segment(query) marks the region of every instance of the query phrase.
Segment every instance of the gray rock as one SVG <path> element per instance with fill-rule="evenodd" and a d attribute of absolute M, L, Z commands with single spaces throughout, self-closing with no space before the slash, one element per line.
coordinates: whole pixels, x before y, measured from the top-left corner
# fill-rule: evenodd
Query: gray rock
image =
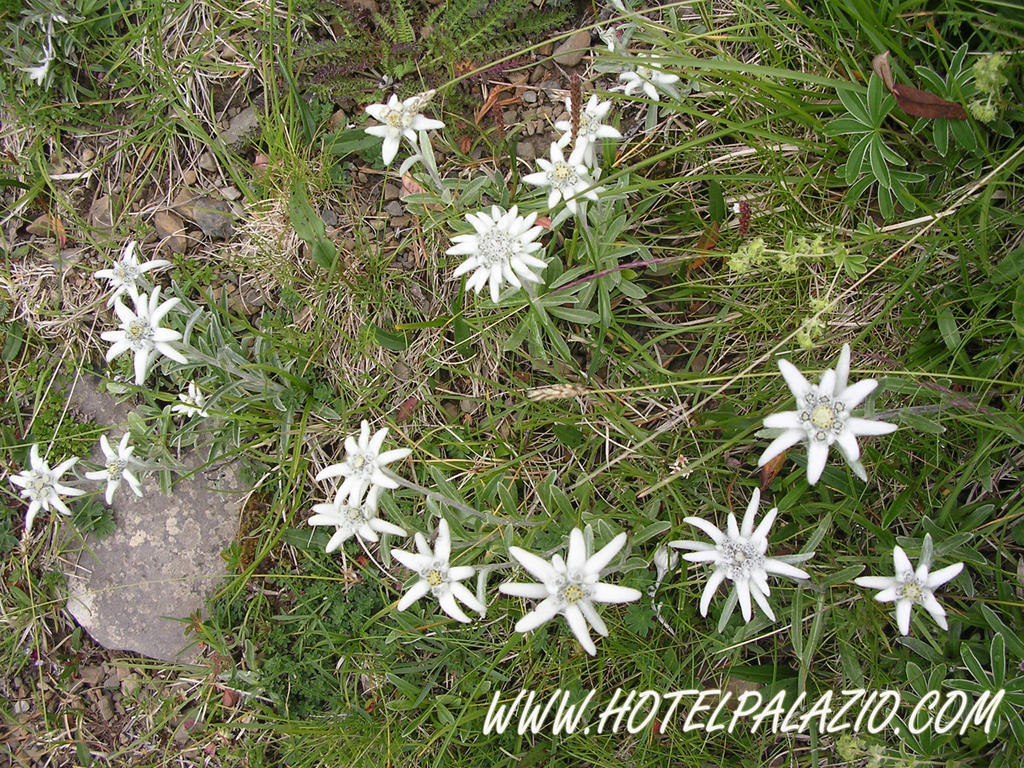
<path fill-rule="evenodd" d="M 156 475 L 145 475 L 142 484 L 144 496 L 138 499 L 123 485 L 114 496 L 115 533 L 102 540 L 87 536 L 76 561 L 68 564 L 68 612 L 102 645 L 109 650 L 124 650 L 167 661 L 192 662 L 199 656 L 193 638 L 185 636 L 185 619 L 204 610 L 206 595 L 220 584 L 225 572 L 221 553 L 235 538 L 239 513 L 245 490 L 234 464 L 208 466 L 196 450 L 181 457 L 183 466 L 170 496 L 161 495 Z M 98 391 L 96 377 L 78 378 L 69 396 L 72 407 L 99 425 L 113 427 L 109 439 L 119 440 L 129 409 Z M 97 447 L 92 459 L 98 462 L 102 457 Z M 117 686 L 116 674 L 111 682 Z"/>
<path fill-rule="evenodd" d="M 197 199 L 190 204 L 187 215 L 201 228 L 205 235 L 213 239 L 228 239 L 232 236 L 235 227 L 233 214 L 229 204 L 224 200 L 209 196 L 205 196 Z"/>
<path fill-rule="evenodd" d="M 236 150 L 244 146 L 256 133 L 259 127 L 259 117 L 254 107 L 248 107 L 232 118 L 227 128 L 221 132 L 219 137 L 222 143 L 229 149 Z"/>
<path fill-rule="evenodd" d="M 578 65 L 589 49 L 591 37 L 589 30 L 579 30 L 564 41 L 555 49 L 553 57 L 555 62 L 566 67 Z"/>
<path fill-rule="evenodd" d="M 536 150 L 532 142 L 526 141 L 517 142 L 516 153 L 517 158 L 531 163 L 536 157 Z"/>

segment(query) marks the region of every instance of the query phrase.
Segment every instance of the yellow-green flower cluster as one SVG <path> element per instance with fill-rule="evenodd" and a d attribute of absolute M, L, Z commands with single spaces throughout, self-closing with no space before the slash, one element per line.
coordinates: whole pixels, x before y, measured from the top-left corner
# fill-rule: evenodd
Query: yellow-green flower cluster
<path fill-rule="evenodd" d="M 1007 62 L 1007 57 L 999 52 L 982 57 L 972 67 L 975 80 L 975 84 L 984 97 L 975 99 L 968 104 L 968 110 L 975 119 L 987 123 L 993 122 L 999 115 L 999 103 L 1003 87 L 1006 83 L 1007 79 L 1002 70 Z"/>

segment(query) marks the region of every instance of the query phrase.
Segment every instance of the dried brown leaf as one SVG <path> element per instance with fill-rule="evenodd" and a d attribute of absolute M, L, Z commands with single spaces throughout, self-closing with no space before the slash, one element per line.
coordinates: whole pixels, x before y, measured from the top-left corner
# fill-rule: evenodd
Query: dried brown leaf
<path fill-rule="evenodd" d="M 785 461 L 788 450 L 784 452 L 772 459 L 760 468 L 760 487 L 763 493 L 770 486 L 781 469 Z"/>
<path fill-rule="evenodd" d="M 889 50 L 875 56 L 872 61 L 872 69 L 882 80 L 886 87 L 896 98 L 899 109 L 911 116 L 932 119 L 966 119 L 966 114 L 962 106 L 931 93 L 912 86 L 895 83 L 889 61 Z"/>
<path fill-rule="evenodd" d="M 943 118 L 948 119 L 966 119 L 966 114 L 962 106 L 933 94 L 914 87 L 901 84 L 894 84 L 892 91 L 901 110 L 911 116 L 935 119 Z"/>

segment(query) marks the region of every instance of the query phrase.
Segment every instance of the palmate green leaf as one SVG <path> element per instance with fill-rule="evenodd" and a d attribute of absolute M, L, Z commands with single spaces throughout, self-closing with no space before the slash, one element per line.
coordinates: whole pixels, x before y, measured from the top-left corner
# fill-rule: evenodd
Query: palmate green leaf
<path fill-rule="evenodd" d="M 948 130 L 956 140 L 959 145 L 969 152 L 975 152 L 979 147 L 977 134 L 969 121 L 959 120 L 942 120 L 946 125 Z"/>
<path fill-rule="evenodd" d="M 872 73 L 868 83 L 867 98 L 867 106 L 872 125 L 876 127 L 880 126 L 888 110 L 883 111 L 885 91 L 884 84 L 881 79 L 877 74 Z"/>
<path fill-rule="evenodd" d="M 868 151 L 868 155 L 872 172 L 876 179 L 882 187 L 890 188 L 892 184 L 892 180 L 888 166 L 882 154 L 881 147 L 882 143 L 880 139 L 873 137 L 873 139 L 869 144 Z"/>
<path fill-rule="evenodd" d="M 867 126 L 872 126 L 872 121 L 868 109 L 867 103 L 863 96 L 859 93 L 851 89 L 837 89 L 837 94 L 843 105 L 854 119 Z"/>
<path fill-rule="evenodd" d="M 898 166 L 903 167 L 907 166 L 907 161 L 880 138 L 878 140 L 879 147 L 883 158 L 887 163 Z"/>
<path fill-rule="evenodd" d="M 877 199 L 881 213 L 886 221 L 890 221 L 894 218 L 895 210 L 892 191 L 890 188 L 879 183 L 877 190 Z"/>
<path fill-rule="evenodd" d="M 869 176 L 865 175 L 851 185 L 847 191 L 845 198 L 847 205 L 851 206 L 856 203 L 868 188 L 874 183 L 874 179 Z"/>
<path fill-rule="evenodd" d="M 855 134 L 868 133 L 872 132 L 871 127 L 854 118 L 848 117 L 841 117 L 832 121 L 824 126 L 823 131 L 827 136 L 834 136 Z"/>
<path fill-rule="evenodd" d="M 851 148 L 850 153 L 844 166 L 844 174 L 847 184 L 853 184 L 864 171 L 864 166 L 868 150 L 873 140 L 873 134 L 864 134 Z"/>

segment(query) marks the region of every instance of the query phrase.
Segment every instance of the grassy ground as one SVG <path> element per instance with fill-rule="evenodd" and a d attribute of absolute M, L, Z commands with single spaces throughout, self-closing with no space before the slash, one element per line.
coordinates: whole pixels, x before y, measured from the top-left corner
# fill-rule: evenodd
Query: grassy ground
<path fill-rule="evenodd" d="M 571 271 L 579 284 L 493 304 L 448 277 L 458 259 L 443 255 L 466 215 L 491 202 L 541 210 L 544 196 L 518 180 L 535 167 L 509 159 L 516 142 L 471 115 L 485 97 L 452 63 L 429 112 L 447 123 L 434 139 L 453 204 L 436 205 L 428 177 L 412 170 L 428 192 L 405 200 L 415 222 L 397 233 L 388 225 L 378 146 L 342 157 L 323 150 L 353 136 L 329 124 L 335 104 L 304 98 L 299 54 L 323 19 L 285 7 L 103 2 L 69 23 L 78 65 L 58 64 L 45 91 L 9 65 L 4 71 L 5 202 L 3 462 L 11 475 L 24 468 L 30 443 L 52 444 L 53 457 L 86 454 L 98 431 L 67 417 L 57 381 L 76 369 L 101 370 L 110 318 L 89 274 L 153 228 L 148 220 L 199 172 L 198 187 L 239 189 L 246 216 L 230 244 L 204 241 L 174 259 L 170 291 L 207 310 L 191 342 L 214 358 L 231 349 L 256 368 L 163 367 L 146 388 L 126 387 L 152 440 L 151 457 L 195 437 L 163 408 L 191 378 L 212 394 L 215 449 L 242 458 L 254 484 L 239 540 L 225 555 L 232 572 L 196 631 L 210 659 L 200 670 L 116 657 L 148 681 L 125 716 L 104 723 L 79 688 L 77 669 L 107 657 L 64 615 L 55 522 L 45 513 L 22 540 L 23 504 L 7 483 L 1 529 L 5 749 L 20 764 L 173 765 L 747 765 L 1021 765 L 1020 690 L 990 734 L 797 734 L 684 732 L 679 718 L 662 733 L 482 735 L 493 693 L 510 702 L 521 689 L 586 691 L 710 689 L 817 695 L 854 688 L 894 689 L 912 703 L 929 689 L 1022 685 L 1022 516 L 1024 293 L 1021 112 L 1020 23 L 1004 4 L 943 1 L 933 8 L 850 1 L 818 4 L 684 3 L 625 17 L 588 8 L 584 23 L 635 24 L 627 54 L 595 46 L 583 89 L 614 99 L 612 119 L 628 138 L 605 149 L 605 196 L 584 221 L 544 232 L 547 287 Z M 324 554 L 327 536 L 305 522 L 327 492 L 313 475 L 343 455 L 342 441 L 364 419 L 392 429 L 388 445 L 413 449 L 397 474 L 478 511 L 475 515 L 405 487 L 384 497 L 385 518 L 429 537 L 442 513 L 452 526 L 457 563 L 500 566 L 488 582 L 488 617 L 464 627 L 425 601 L 403 614 L 393 610 L 409 577 L 383 546 Z M 921 175 L 888 213 L 877 179 L 893 181 L 894 160 L 844 173 L 857 136 L 828 129 L 867 88 L 873 55 L 889 49 L 898 81 L 928 88 L 916 65 L 946 76 L 959 47 L 967 45 L 966 70 L 988 53 L 1010 53 L 994 121 L 967 120 L 942 153 L 934 122 L 889 107 L 874 133 Z M 772 554 L 815 550 L 809 584 L 772 580 L 776 620 L 720 621 L 725 589 L 698 615 L 707 569 L 680 562 L 651 597 L 654 551 L 669 540 L 696 536 L 682 518 L 696 514 L 722 527 L 759 486 L 780 515 L 770 537 Z M 847 342 L 853 349 L 852 379 L 879 379 L 868 411 L 901 427 L 892 435 L 861 439 L 869 482 L 859 481 L 834 452 L 821 481 L 808 486 L 805 449 L 794 447 L 773 478 L 757 472 L 762 417 L 794 406 L 774 361 L 782 353 L 815 381 Z M 599 546 L 624 529 L 631 540 L 612 580 L 645 592 L 639 603 L 602 609 L 611 633 L 589 658 L 560 618 L 524 637 L 512 631 L 528 604 L 498 595 L 510 544 L 540 553 L 560 550 L 571 527 L 589 525 Z M 964 561 L 966 572 L 939 592 L 951 629 L 943 633 L 917 608 L 909 638 L 898 635 L 891 608 L 852 583 L 857 575 L 891 575 L 893 546 L 901 543 L 915 562 L 928 532 L 937 543 L 936 567 Z M 223 94 L 260 89 L 268 110 L 253 147 L 234 153 L 212 140 Z M 660 103 L 606 92 L 617 72 L 650 48 L 689 93 Z M 316 211 L 334 210 L 333 257 L 322 266 L 294 231 L 303 193 Z M 253 315 L 216 298 L 227 275 L 268 298 Z M 528 391 L 552 384 L 577 385 L 571 397 L 538 402 Z M 85 530 L 117 524 L 95 509 L 74 519 Z M 110 227 L 89 213 L 98 198 L 111 200 Z M 965 105 L 975 98 L 968 79 L 946 96 Z M 84 169 L 93 175 L 83 184 L 51 177 Z M 49 226 L 29 235 L 23 226 L 47 213 Z M 410 72 L 397 85 L 406 94 L 422 87 Z M 749 205 L 749 225 L 730 210 L 734 200 Z M 131 366 L 119 360 L 106 373 L 123 380 Z M 514 68 L 489 83 L 515 82 Z M 354 101 L 346 118 L 364 124 Z"/>

